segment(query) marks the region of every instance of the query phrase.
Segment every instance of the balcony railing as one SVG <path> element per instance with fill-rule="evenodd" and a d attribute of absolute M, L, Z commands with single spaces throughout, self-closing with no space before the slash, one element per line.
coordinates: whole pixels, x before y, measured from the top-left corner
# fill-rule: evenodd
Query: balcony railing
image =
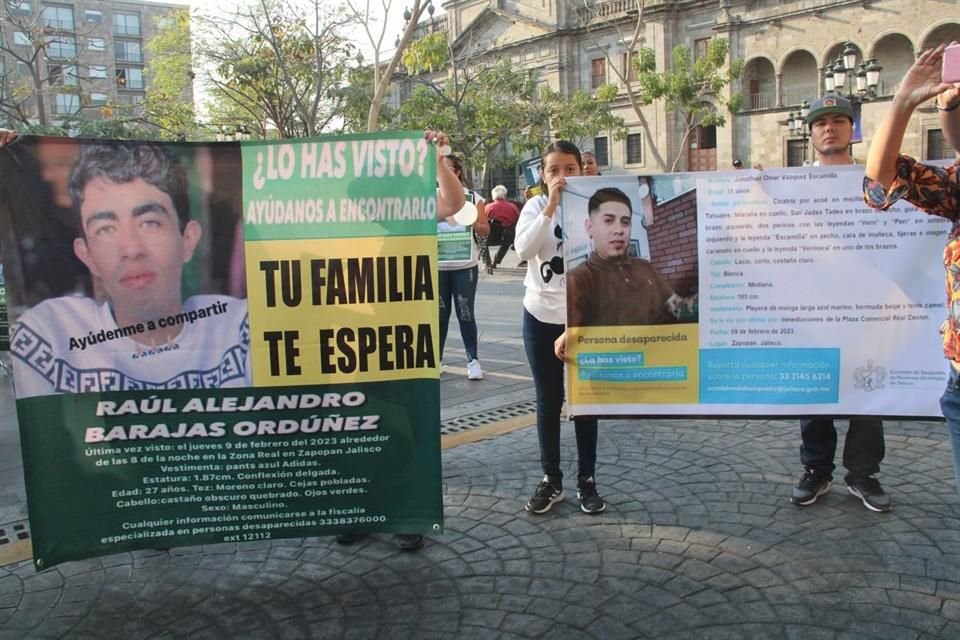
<path fill-rule="evenodd" d="M 123 36 L 141 36 L 140 24 L 135 24 L 128 25 L 126 24 L 115 24 L 113 26 L 113 34 Z"/>
<path fill-rule="evenodd" d="M 577 18 L 579 24 L 584 24 L 592 21 L 601 20 L 608 20 L 622 17 L 630 15 L 636 15 L 638 10 L 636 0 L 607 0 L 603 2 L 595 2 L 590 6 L 584 6 L 577 9 Z"/>
<path fill-rule="evenodd" d="M 775 95 L 771 92 L 749 94 L 749 100 L 747 105 L 747 109 L 752 110 L 761 110 L 774 108 L 776 103 Z"/>
<path fill-rule="evenodd" d="M 816 85 L 802 85 L 787 87 L 782 89 L 782 106 L 787 107 L 800 105 L 804 100 L 811 101 L 817 98 L 818 92 Z"/>

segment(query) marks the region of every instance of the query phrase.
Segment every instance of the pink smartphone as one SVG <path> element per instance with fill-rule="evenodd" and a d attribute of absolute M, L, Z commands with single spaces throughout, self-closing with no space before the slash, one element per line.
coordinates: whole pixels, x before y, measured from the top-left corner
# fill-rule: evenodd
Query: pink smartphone
<path fill-rule="evenodd" d="M 951 83 L 955 83 L 960 82 L 960 42 L 949 46 L 943 51 L 942 66 L 942 82 Z"/>

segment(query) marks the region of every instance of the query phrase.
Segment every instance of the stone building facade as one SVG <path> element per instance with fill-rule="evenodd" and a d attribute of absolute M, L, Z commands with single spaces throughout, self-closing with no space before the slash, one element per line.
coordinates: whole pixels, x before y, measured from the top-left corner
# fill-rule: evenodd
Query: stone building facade
<path fill-rule="evenodd" d="M 6 6 L 0 9 L 0 41 L 5 49 L 11 49 L 21 56 L 29 58 L 34 49 L 43 49 L 33 66 L 42 80 L 42 107 L 48 122 L 55 123 L 75 118 L 89 120 L 98 119 L 116 108 L 135 112 L 144 98 L 149 81 L 144 72 L 149 56 L 146 45 L 157 32 L 163 19 L 176 10 L 185 10 L 185 6 L 148 2 L 113 0 L 4 0 Z M 18 85 L 27 87 L 30 81 L 25 82 L 32 70 L 8 52 L 0 51 L 0 91 L 14 91 Z M 35 122 L 41 104 L 34 95 L 25 106 Z M 187 98 L 192 100 L 192 82 L 186 81 Z"/>
<path fill-rule="evenodd" d="M 538 81 L 566 94 L 580 88 L 589 90 L 611 81 L 622 90 L 614 108 L 628 123 L 630 136 L 619 140 L 601 135 L 590 144 L 600 156 L 604 173 L 656 173 L 679 157 L 678 169 L 728 169 L 735 158 L 747 165 L 758 162 L 770 167 L 801 163 L 813 155 L 802 135 L 792 135 L 785 123 L 805 99 L 811 101 L 824 93 L 823 72 L 850 42 L 857 52 L 857 63 L 874 58 L 882 68 L 877 95 L 862 105 L 863 143 L 854 144 L 854 157 L 862 163 L 871 137 L 915 51 L 960 37 L 960 5 L 951 0 L 646 0 L 639 42 L 655 51 L 658 70 L 669 64 L 674 47 L 683 43 L 697 54 L 712 37 L 723 37 L 730 42 L 731 57 L 745 61 L 743 75 L 726 91 L 743 93 L 743 109 L 728 116 L 725 127 L 698 129 L 685 144 L 682 125 L 657 102 L 642 109 L 644 124 L 630 105 L 624 84 L 616 72 L 625 70 L 629 45 L 638 14 L 638 0 L 449 0 L 442 5 L 447 12 L 434 18 L 429 27 L 447 29 L 456 49 L 473 48 L 492 59 L 506 59 L 537 74 Z M 922 158 L 952 157 L 952 150 L 946 149 L 932 105 L 918 111 L 906 135 L 904 151 Z"/>

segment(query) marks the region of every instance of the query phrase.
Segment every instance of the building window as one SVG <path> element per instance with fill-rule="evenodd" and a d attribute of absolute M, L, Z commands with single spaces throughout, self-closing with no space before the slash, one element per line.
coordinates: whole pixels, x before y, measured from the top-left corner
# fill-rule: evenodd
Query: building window
<path fill-rule="evenodd" d="M 85 22 L 89 23 L 102 24 L 103 20 L 103 15 L 101 11 L 97 10 L 92 10 L 88 9 L 84 11 L 84 18 Z"/>
<path fill-rule="evenodd" d="M 106 41 L 104 38 L 92 37 L 87 39 L 87 47 L 89 51 L 100 52 L 106 51 Z"/>
<path fill-rule="evenodd" d="M 63 115 L 73 114 L 79 111 L 80 105 L 79 96 L 72 94 L 58 94 L 55 96 L 54 107 L 55 113 Z"/>
<path fill-rule="evenodd" d="M 120 94 L 118 97 L 118 102 L 125 105 L 136 106 L 140 105 L 144 99 L 144 94 L 129 93 L 131 94 Z"/>
<path fill-rule="evenodd" d="M 642 162 L 642 134 L 628 134 L 626 141 L 626 164 L 638 164 Z"/>
<path fill-rule="evenodd" d="M 715 149 L 717 145 L 716 142 L 716 127 L 712 125 L 708 126 L 697 126 L 696 130 L 691 135 L 690 149 Z"/>
<path fill-rule="evenodd" d="M 56 58 L 74 58 L 77 54 L 76 38 L 74 36 L 60 35 L 51 39 L 47 44 L 47 53 L 49 57 Z"/>
<path fill-rule="evenodd" d="M 707 37 L 705 38 L 699 38 L 694 40 L 693 45 L 693 57 L 694 61 L 706 56 L 708 51 L 709 45 L 711 38 Z"/>
<path fill-rule="evenodd" d="M 955 160 L 956 154 L 952 146 L 947 142 L 941 129 L 927 129 L 926 152 L 925 160 Z"/>
<path fill-rule="evenodd" d="M 140 18 L 138 14 L 118 13 L 113 13 L 113 33 L 118 35 L 137 36 L 141 35 L 140 26 Z"/>
<path fill-rule="evenodd" d="M 608 138 L 604 136 L 605 137 L 598 137 L 594 138 L 594 154 L 596 162 L 598 166 L 609 166 Z"/>
<path fill-rule="evenodd" d="M 41 12 L 41 16 L 44 26 L 57 30 L 64 31 L 73 31 L 75 27 L 73 10 L 73 6 L 55 5 L 44 5 Z"/>
<path fill-rule="evenodd" d="M 106 104 L 108 100 L 107 94 L 98 92 L 96 93 L 91 93 L 89 97 L 90 105 L 97 106 Z"/>
<path fill-rule="evenodd" d="M 591 61 L 591 88 L 597 89 L 606 83 L 606 58 L 598 58 Z"/>
<path fill-rule="evenodd" d="M 144 87 L 143 72 L 141 68 L 118 68 L 116 71 L 116 82 L 118 89 L 125 89 L 142 90 Z"/>
<path fill-rule="evenodd" d="M 64 66 L 50 64 L 48 68 L 49 83 L 52 85 L 69 86 L 78 86 L 78 80 L 77 67 L 73 65 Z"/>
<path fill-rule="evenodd" d="M 32 11 L 30 2 L 14 0 L 7 0 L 7 11 L 11 17 L 26 17 L 30 16 Z"/>
<path fill-rule="evenodd" d="M 88 77 L 91 79 L 107 79 L 107 69 L 106 65 L 90 65 L 88 71 Z"/>
<path fill-rule="evenodd" d="M 632 58 L 636 56 L 635 52 L 624 52 L 622 55 L 622 64 L 623 74 L 626 79 L 630 81 L 635 81 L 637 78 L 636 66 L 632 62 Z"/>
<path fill-rule="evenodd" d="M 115 59 L 120 62 L 131 62 L 138 63 L 142 62 L 142 55 L 140 41 L 114 41 L 115 55 Z"/>
<path fill-rule="evenodd" d="M 791 140 L 787 140 L 787 167 L 801 166 L 805 166 L 806 162 L 806 155 L 807 145 L 805 140 Z"/>

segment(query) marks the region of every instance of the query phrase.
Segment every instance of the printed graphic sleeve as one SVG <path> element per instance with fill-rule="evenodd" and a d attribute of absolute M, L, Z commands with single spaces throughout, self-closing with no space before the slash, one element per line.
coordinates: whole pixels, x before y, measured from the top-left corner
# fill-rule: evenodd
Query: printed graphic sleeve
<path fill-rule="evenodd" d="M 896 177 L 888 189 L 869 177 L 864 177 L 863 188 L 865 201 L 868 206 L 885 211 L 900 199 L 904 199 L 924 211 L 954 221 L 960 216 L 960 184 L 958 180 L 958 164 L 945 168 L 920 163 L 908 156 L 900 155 L 897 160 Z"/>

